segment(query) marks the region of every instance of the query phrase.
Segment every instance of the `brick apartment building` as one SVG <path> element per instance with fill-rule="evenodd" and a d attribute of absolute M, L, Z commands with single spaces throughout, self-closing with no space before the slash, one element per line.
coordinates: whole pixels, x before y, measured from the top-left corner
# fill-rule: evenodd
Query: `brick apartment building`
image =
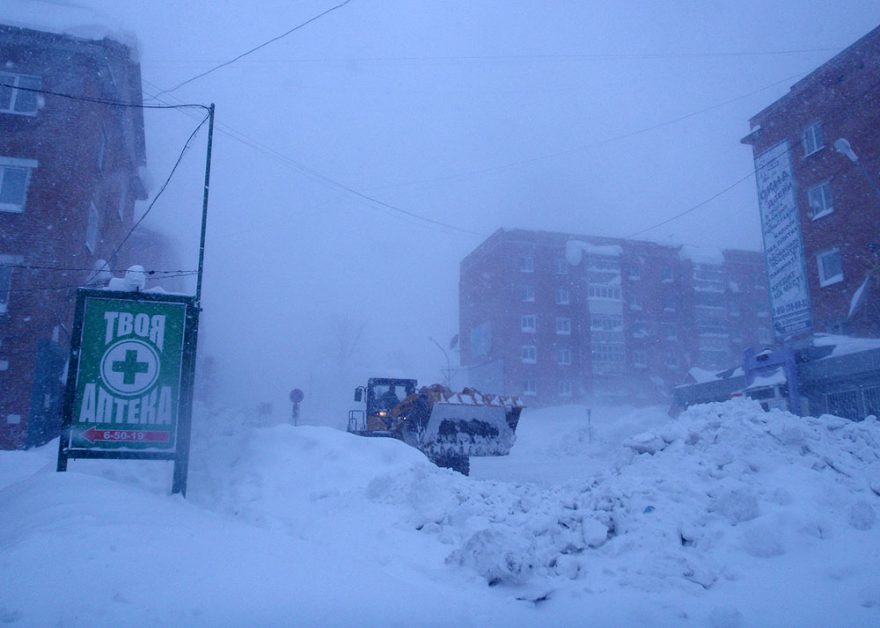
<path fill-rule="evenodd" d="M 777 336 L 781 339 L 815 331 L 877 337 L 880 333 L 880 106 L 880 26 L 792 86 L 789 92 L 750 119 L 751 132 L 742 141 L 752 147 L 755 160 L 773 313 Z"/>
<path fill-rule="evenodd" d="M 129 47 L 108 39 L 90 40 L 0 24 L 0 255 L 0 448 L 11 448 L 40 444 L 57 434 L 63 373 L 66 366 L 76 287 L 84 284 L 98 259 L 109 259 L 112 268 L 126 267 L 125 253 L 110 259 L 117 245 L 133 225 L 134 201 L 146 197 L 138 172 L 145 163 L 144 127 L 141 108 L 117 107 L 63 97 L 56 93 L 130 103 L 142 103 L 140 69 Z"/>
<path fill-rule="evenodd" d="M 654 402 L 667 397 L 672 386 L 683 383 L 690 368 L 720 369 L 738 361 L 743 349 L 772 340 L 763 257 L 759 252 L 727 250 L 708 260 L 690 256 L 680 247 L 639 241 L 524 230 L 498 230 L 462 261 L 460 272 L 460 329 L 462 366 L 467 367 L 470 384 L 487 391 L 526 395 L 533 404 L 554 404 L 593 398 L 624 398 Z"/>

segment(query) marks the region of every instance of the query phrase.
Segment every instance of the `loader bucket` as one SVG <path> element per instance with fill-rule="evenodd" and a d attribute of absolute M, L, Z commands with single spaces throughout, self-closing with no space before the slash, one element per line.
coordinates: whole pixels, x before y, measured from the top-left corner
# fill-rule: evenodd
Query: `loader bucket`
<path fill-rule="evenodd" d="M 516 398 L 506 397 L 484 396 L 475 391 L 452 394 L 448 391 L 423 389 L 409 406 L 406 420 L 402 430 L 403 440 L 432 457 L 455 456 L 502 456 L 508 454 L 515 441 L 515 430 L 523 407 Z"/>

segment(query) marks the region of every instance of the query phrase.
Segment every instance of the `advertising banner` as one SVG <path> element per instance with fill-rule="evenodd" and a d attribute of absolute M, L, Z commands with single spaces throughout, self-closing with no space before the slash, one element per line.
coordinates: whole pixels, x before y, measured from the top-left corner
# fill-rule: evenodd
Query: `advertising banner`
<path fill-rule="evenodd" d="M 782 338 L 811 329 L 810 305 L 799 219 L 789 145 L 786 141 L 764 152 L 755 159 L 756 176 L 765 254 L 765 260 L 768 276 L 770 302 L 776 336 Z"/>

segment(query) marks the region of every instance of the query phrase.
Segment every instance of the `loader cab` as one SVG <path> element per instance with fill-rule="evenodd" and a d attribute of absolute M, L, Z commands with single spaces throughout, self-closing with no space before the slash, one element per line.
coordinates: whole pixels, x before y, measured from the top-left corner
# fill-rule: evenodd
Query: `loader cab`
<path fill-rule="evenodd" d="M 349 412 L 349 426 L 348 431 L 360 433 L 377 432 L 384 432 L 391 428 L 391 410 L 402 400 L 416 392 L 417 380 L 411 379 L 383 378 L 370 378 L 366 387 L 360 386 L 355 389 L 354 402 L 365 402 L 365 410 L 353 410 Z"/>
<path fill-rule="evenodd" d="M 368 416 L 375 415 L 382 411 L 389 411 L 402 400 L 416 392 L 417 380 L 411 379 L 377 378 L 370 378 L 366 388 L 366 412 Z"/>

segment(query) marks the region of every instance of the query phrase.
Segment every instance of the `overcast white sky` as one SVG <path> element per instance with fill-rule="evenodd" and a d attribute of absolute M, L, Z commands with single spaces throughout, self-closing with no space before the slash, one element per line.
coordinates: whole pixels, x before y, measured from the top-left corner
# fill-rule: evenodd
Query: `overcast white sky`
<path fill-rule="evenodd" d="M 760 237 L 754 178 L 749 178 L 683 218 L 656 229 L 646 229 L 718 194 L 753 170 L 750 149 L 738 142 L 748 131 L 748 118 L 787 91 L 788 86 L 880 23 L 880 4 L 872 0 L 683 2 L 500 0 L 352 0 L 348 5 L 244 59 L 161 97 L 170 102 L 216 102 L 217 114 L 206 265 L 203 347 L 221 360 L 224 388 L 249 404 L 265 398 L 281 407 L 291 386 L 302 386 L 311 397 L 348 398 L 350 382 L 333 382 L 338 327 L 365 328 L 364 341 L 352 362 L 365 373 L 411 375 L 437 381 L 443 357 L 429 336 L 445 344 L 457 330 L 458 262 L 494 229 L 515 227 L 650 239 L 712 249 L 726 247 L 759 248 Z M 0 20 L 57 28 L 100 25 L 138 40 L 146 96 L 153 95 L 292 28 L 342 0 L 234 1 L 4 0 Z M 195 268 L 205 133 L 150 219 L 180 240 L 185 268 Z M 148 166 L 157 187 L 196 121 L 176 112 L 147 115 Z M 342 184 L 424 218 L 456 226 L 461 232 L 409 217 L 362 199 L 334 184 Z"/>

